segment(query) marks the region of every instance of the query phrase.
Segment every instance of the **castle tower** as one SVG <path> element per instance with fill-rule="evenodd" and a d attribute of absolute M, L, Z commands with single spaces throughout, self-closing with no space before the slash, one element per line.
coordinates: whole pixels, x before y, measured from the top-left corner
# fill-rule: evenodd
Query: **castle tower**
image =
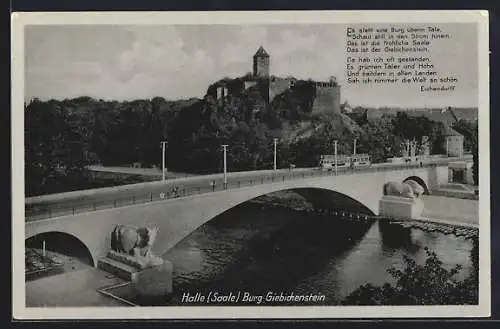
<path fill-rule="evenodd" d="M 262 46 L 261 45 L 255 54 L 254 53 L 253 60 L 253 75 L 257 77 L 269 77 L 269 69 L 270 63 L 269 65 L 270 56 Z"/>

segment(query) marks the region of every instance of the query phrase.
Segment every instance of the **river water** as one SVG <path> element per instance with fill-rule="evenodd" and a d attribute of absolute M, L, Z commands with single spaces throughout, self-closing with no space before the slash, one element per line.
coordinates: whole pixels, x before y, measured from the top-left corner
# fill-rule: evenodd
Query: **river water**
<path fill-rule="evenodd" d="M 173 295 L 169 301 L 159 302 L 163 305 L 187 305 L 184 296 L 206 296 L 216 293 L 220 295 L 234 294 L 246 292 L 250 295 L 285 294 L 325 296 L 323 301 L 314 305 L 336 305 L 352 291 L 366 283 L 381 285 L 392 280 L 386 270 L 391 266 L 402 267 L 404 254 L 422 263 L 426 258 L 425 247 L 436 252 L 445 265 L 451 267 L 459 263 L 464 267 L 458 276 L 465 278 L 472 269 L 470 256 L 473 245 L 471 240 L 456 236 L 418 230 L 405 231 L 382 234 L 384 229 L 377 221 L 359 223 L 333 216 L 325 216 L 312 212 L 304 212 L 256 203 L 247 202 L 221 215 L 199 228 L 162 257 L 174 263 Z M 198 300 L 191 305 L 204 304 Z M 158 303 L 144 301 L 154 305 Z M 221 301 L 220 305 L 228 305 Z"/>

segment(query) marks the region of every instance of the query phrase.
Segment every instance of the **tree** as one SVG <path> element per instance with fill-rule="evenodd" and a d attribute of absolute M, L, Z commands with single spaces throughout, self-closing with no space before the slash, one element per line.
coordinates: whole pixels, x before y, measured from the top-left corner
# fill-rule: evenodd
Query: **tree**
<path fill-rule="evenodd" d="M 465 152 L 472 152 L 475 142 L 477 138 L 477 121 L 476 123 L 462 119 L 454 123 L 452 127 L 453 129 L 464 136 L 464 148 Z"/>
<path fill-rule="evenodd" d="M 461 266 L 457 265 L 450 269 L 445 268 L 442 261 L 438 258 L 436 253 L 425 248 L 427 257 L 424 265 L 420 265 L 406 255 L 404 257 L 404 269 L 399 269 L 392 267 L 387 272 L 395 279 L 396 283 L 392 284 L 387 283 L 380 287 L 376 287 L 370 284 L 363 285 L 348 295 L 342 303 L 346 305 L 451 305 L 478 304 L 478 284 L 477 275 L 475 271 L 465 280 L 457 280 L 456 275 L 461 271 Z M 477 248 L 474 248 L 470 257 L 477 257 Z M 478 264 L 473 262 L 473 267 Z"/>
<path fill-rule="evenodd" d="M 317 166 L 320 154 L 333 154 L 334 140 L 338 141 L 338 154 L 351 154 L 353 145 L 353 138 L 357 139 L 358 153 L 370 153 L 373 162 L 380 162 L 397 154 L 402 137 L 418 137 L 424 134 L 436 139 L 437 124 L 425 118 L 417 118 L 401 113 L 396 116 L 368 119 L 368 109 L 359 109 L 358 114 L 347 115 L 336 113 L 311 113 L 316 93 L 316 84 L 311 80 L 299 80 L 290 88 L 275 97 L 270 104 L 266 98 L 269 91 L 269 80 L 249 76 L 257 84 L 244 90 L 245 77 L 233 79 L 226 78 L 211 85 L 202 99 L 195 98 L 184 100 L 169 101 L 159 97 L 122 102 L 97 100 L 87 97 L 43 102 L 36 100 L 26 105 L 26 174 L 29 193 L 46 193 L 60 189 L 87 188 L 93 185 L 89 181 L 85 182 L 86 166 L 91 163 L 118 166 L 139 162 L 143 165 L 161 165 L 160 140 L 168 140 L 168 169 L 175 171 L 201 173 L 220 172 L 222 165 L 221 144 L 230 144 L 228 158 L 232 170 L 250 170 L 272 168 L 273 160 L 272 138 L 279 138 L 278 159 L 280 168 L 292 163 L 298 166 Z M 221 99 L 216 99 L 216 89 L 220 84 L 230 88 L 230 95 Z"/>
<path fill-rule="evenodd" d="M 377 163 L 384 162 L 391 157 L 399 156 L 401 149 L 401 143 L 403 140 L 401 136 L 395 133 L 394 118 L 390 116 L 383 116 L 379 118 L 373 118 L 369 120 L 361 126 L 364 133 L 361 134 L 358 146 L 358 152 L 371 154 L 372 162 Z"/>
<path fill-rule="evenodd" d="M 76 114 L 70 114 L 67 108 L 61 107 L 62 103 L 54 101 L 44 102 L 35 99 L 25 106 L 25 154 L 26 162 L 25 166 L 26 176 L 25 180 L 27 195 L 32 195 L 52 193 L 62 190 L 71 190 L 80 185 L 82 181 L 86 180 L 86 168 L 88 164 L 98 161 L 97 156 L 91 151 L 89 146 L 90 136 L 89 131 Z"/>
<path fill-rule="evenodd" d="M 473 180 L 475 185 L 479 185 L 479 168 L 478 164 L 479 160 L 478 155 L 478 146 L 476 145 L 474 145 L 472 150 L 473 158 L 473 164 L 472 168 Z"/>
<path fill-rule="evenodd" d="M 445 137 L 443 134 L 445 128 L 443 123 L 434 121 L 423 115 L 417 116 L 411 116 L 404 112 L 399 111 L 393 119 L 393 123 L 394 129 L 393 133 L 402 140 L 414 140 L 421 141 L 423 136 L 429 136 L 429 143 L 431 147 L 431 153 L 436 154 L 441 154 L 445 152 L 444 146 Z"/>
<path fill-rule="evenodd" d="M 58 175 L 57 170 L 58 160 L 53 153 L 52 142 L 56 137 L 53 130 L 56 126 L 59 118 L 57 111 L 52 111 L 48 104 L 35 99 L 25 106 L 25 177 L 25 187 L 27 195 L 35 195 L 43 193 L 43 187 L 54 181 Z"/>
<path fill-rule="evenodd" d="M 479 173 L 478 160 L 479 162 L 478 153 L 478 147 L 479 149 L 478 140 L 478 124 L 477 120 L 473 122 L 461 119 L 462 120 L 457 120 L 453 126 L 453 128 L 464 136 L 464 149 L 467 151 L 472 151 L 473 159 L 473 168 L 472 166 L 473 180 L 475 185 L 479 185 Z"/>

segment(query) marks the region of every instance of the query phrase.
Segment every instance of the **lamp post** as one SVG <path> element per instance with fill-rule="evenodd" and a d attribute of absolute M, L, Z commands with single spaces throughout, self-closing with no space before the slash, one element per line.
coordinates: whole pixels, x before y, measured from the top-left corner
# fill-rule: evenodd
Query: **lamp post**
<path fill-rule="evenodd" d="M 166 150 L 168 143 L 167 141 L 161 141 L 162 151 L 162 181 L 165 181 L 166 163 Z"/>
<path fill-rule="evenodd" d="M 278 139 L 276 138 L 274 138 L 274 171 L 278 170 L 277 169 L 277 145 Z"/>
<path fill-rule="evenodd" d="M 357 139 L 354 139 L 353 156 L 354 155 L 356 155 L 356 149 L 357 143 Z"/>
<path fill-rule="evenodd" d="M 335 166 L 335 174 L 337 174 L 337 140 L 334 140 L 334 150 Z"/>
<path fill-rule="evenodd" d="M 223 157 L 223 161 L 224 179 L 224 189 L 228 188 L 227 187 L 227 157 L 226 159 L 227 149 L 228 145 L 226 144 L 222 145 L 221 145 L 223 149 L 224 154 Z"/>

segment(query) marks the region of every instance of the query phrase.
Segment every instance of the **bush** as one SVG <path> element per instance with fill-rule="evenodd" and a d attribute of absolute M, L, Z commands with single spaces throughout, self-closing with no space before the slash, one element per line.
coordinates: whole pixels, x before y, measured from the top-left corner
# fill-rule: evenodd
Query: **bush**
<path fill-rule="evenodd" d="M 473 148 L 473 164 L 472 169 L 473 177 L 473 181 L 475 185 L 479 185 L 479 164 L 478 151 L 478 147 L 476 144 Z"/>
<path fill-rule="evenodd" d="M 419 265 L 407 256 L 403 256 L 405 265 L 403 269 L 389 268 L 388 272 L 397 282 L 393 285 L 386 283 L 381 287 L 377 287 L 370 284 L 363 285 L 347 296 L 342 303 L 344 305 L 449 305 L 478 304 L 478 280 L 476 270 L 467 279 L 460 281 L 455 279 L 456 275 L 460 272 L 462 266 L 458 265 L 450 269 L 445 268 L 435 252 L 431 252 L 426 248 L 427 257 L 424 265 Z M 474 249 L 472 255 L 473 261 L 475 256 L 474 253 L 478 251 Z M 474 262 L 473 266 L 478 266 Z"/>

